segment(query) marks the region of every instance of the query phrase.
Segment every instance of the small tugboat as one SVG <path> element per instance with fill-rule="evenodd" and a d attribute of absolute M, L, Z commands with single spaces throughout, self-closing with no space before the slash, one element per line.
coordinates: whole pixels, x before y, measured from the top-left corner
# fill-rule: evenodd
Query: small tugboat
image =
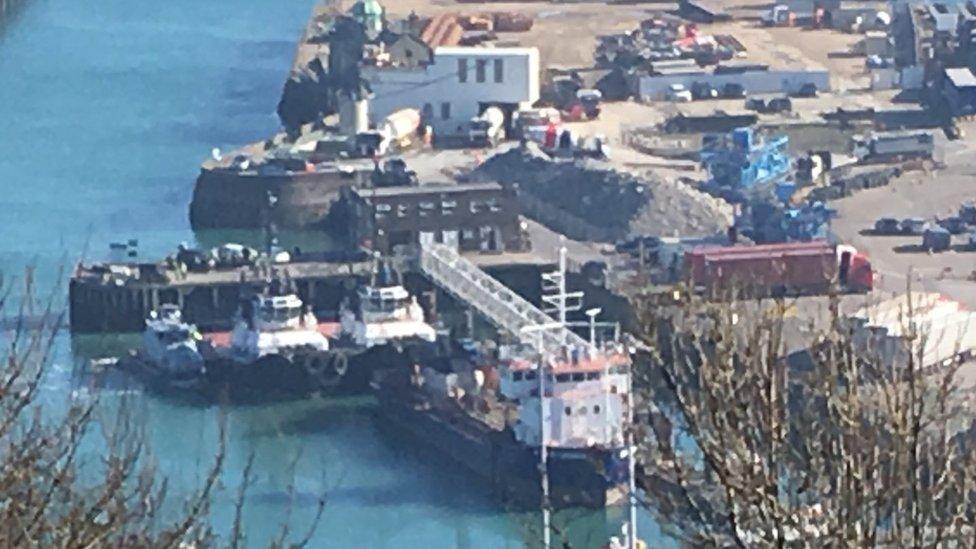
<path fill-rule="evenodd" d="M 207 382 L 212 388 L 225 391 L 228 399 L 235 402 L 304 397 L 339 386 L 348 370 L 348 360 L 345 353 L 332 351 L 328 340 L 314 314 L 309 311 L 301 299 L 294 292 L 281 292 L 280 284 L 272 284 L 272 293 L 256 295 L 243 303 L 227 346 L 217 346 L 207 361 Z"/>
<path fill-rule="evenodd" d="M 141 349 L 121 358 L 115 363 L 118 368 L 140 378 L 151 389 L 162 392 L 173 392 L 198 391 L 202 390 L 205 367 L 204 353 L 207 352 L 201 336 L 194 325 L 184 322 L 180 309 L 174 305 L 162 305 L 159 310 L 152 312 L 145 322 L 146 326 L 143 336 L 143 345 Z"/>
<path fill-rule="evenodd" d="M 340 308 L 340 332 L 335 344 L 337 349 L 349 350 L 352 364 L 345 384 L 350 390 L 367 391 L 374 372 L 378 368 L 408 368 L 417 355 L 431 355 L 437 336 L 435 328 L 426 321 L 423 310 L 416 300 L 404 287 L 398 273 L 387 264 L 380 264 L 375 270 L 372 282 L 359 288 L 353 299 L 345 301 Z"/>

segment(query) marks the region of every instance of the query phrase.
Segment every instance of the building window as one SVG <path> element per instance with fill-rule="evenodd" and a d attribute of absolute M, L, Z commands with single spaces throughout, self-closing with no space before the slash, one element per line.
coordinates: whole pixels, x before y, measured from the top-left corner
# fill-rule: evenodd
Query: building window
<path fill-rule="evenodd" d="M 494 59 L 494 83 L 502 83 L 504 79 L 503 78 L 504 66 L 503 59 Z"/>
<path fill-rule="evenodd" d="M 571 408 L 567 406 L 567 407 L 564 408 L 564 411 L 566 416 L 570 416 L 571 414 Z"/>
<path fill-rule="evenodd" d="M 523 377 L 523 372 L 519 371 L 515 371 L 517 372 L 514 372 L 512 377 L 514 382 L 515 381 L 522 381 Z"/>
<path fill-rule="evenodd" d="M 478 201 L 472 200 L 469 204 L 469 209 L 472 214 L 476 214 L 480 212 L 481 210 L 481 203 Z"/>
<path fill-rule="evenodd" d="M 486 79 L 487 60 L 483 59 L 478 59 L 476 62 L 476 81 L 479 83 L 484 83 Z"/>
<path fill-rule="evenodd" d="M 593 410 L 595 414 L 599 414 L 601 410 L 601 409 L 599 405 L 594 405 Z"/>
<path fill-rule="evenodd" d="M 442 102 L 441 105 L 441 116 L 442 120 L 447 120 L 451 118 L 451 102 Z"/>
<path fill-rule="evenodd" d="M 569 382 L 571 379 L 571 375 L 567 373 L 568 374 L 560 374 L 556 375 L 556 381 L 559 382 Z"/>
<path fill-rule="evenodd" d="M 462 58 L 457 60 L 458 66 L 458 79 L 460 83 L 467 83 L 468 69 L 467 59 Z"/>

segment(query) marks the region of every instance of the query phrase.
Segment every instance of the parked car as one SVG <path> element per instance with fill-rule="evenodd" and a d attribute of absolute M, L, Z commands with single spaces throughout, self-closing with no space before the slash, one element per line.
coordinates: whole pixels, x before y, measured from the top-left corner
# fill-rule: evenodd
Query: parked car
<path fill-rule="evenodd" d="M 787 97 L 775 97 L 771 98 L 755 97 L 746 98 L 745 107 L 748 110 L 752 110 L 760 113 L 773 114 L 781 112 L 790 112 L 792 109 L 792 101 Z"/>
<path fill-rule="evenodd" d="M 933 252 L 939 252 L 948 250 L 951 245 L 951 235 L 949 231 L 941 227 L 932 227 L 925 230 L 922 241 L 922 246 L 926 251 Z"/>
<path fill-rule="evenodd" d="M 813 98 L 818 96 L 818 89 L 816 85 L 812 83 L 807 83 L 802 85 L 794 94 L 794 96 L 799 97 Z"/>
<path fill-rule="evenodd" d="M 686 89 L 684 85 L 680 84 L 671 84 L 666 92 L 666 99 L 672 102 L 692 102 L 693 97 L 690 91 Z"/>
<path fill-rule="evenodd" d="M 259 254 L 255 249 L 240 244 L 232 243 L 227 243 L 213 249 L 211 253 L 218 267 L 236 267 L 254 264 Z"/>
<path fill-rule="evenodd" d="M 874 227 L 874 233 L 881 235 L 889 235 L 900 234 L 902 231 L 901 225 L 898 219 L 890 217 L 882 217 L 875 222 Z"/>
<path fill-rule="evenodd" d="M 616 252 L 630 255 L 633 257 L 639 257 L 641 243 L 643 243 L 645 257 L 653 257 L 656 253 L 661 243 L 660 237 L 652 236 L 642 236 L 623 241 L 619 241 L 615 246 Z"/>
<path fill-rule="evenodd" d="M 953 216 L 939 220 L 938 221 L 938 225 L 945 229 L 952 234 L 963 234 L 968 228 L 967 224 L 959 217 Z"/>
<path fill-rule="evenodd" d="M 968 202 L 960 205 L 958 216 L 966 223 L 972 225 L 976 225 L 976 203 Z"/>
<path fill-rule="evenodd" d="M 744 87 L 740 84 L 734 83 L 728 83 L 723 86 L 720 95 L 724 98 L 746 98 L 746 93 Z"/>
<path fill-rule="evenodd" d="M 181 244 L 178 248 L 176 256 L 176 261 L 184 266 L 188 271 L 195 272 L 206 272 L 212 270 L 216 265 L 215 259 L 206 251 L 193 248 L 189 248 Z"/>
<path fill-rule="evenodd" d="M 916 217 L 910 217 L 912 218 L 907 218 L 901 221 L 901 229 L 904 234 L 913 235 L 922 235 L 928 226 L 928 223 L 924 219 Z"/>
<path fill-rule="evenodd" d="M 714 87 L 707 83 L 703 82 L 694 82 L 691 87 L 691 93 L 694 100 L 714 99 L 718 97 L 718 92 Z"/>
<path fill-rule="evenodd" d="M 777 97 L 769 100 L 767 104 L 767 112 L 771 113 L 790 112 L 792 111 L 792 100 L 788 97 Z"/>
<path fill-rule="evenodd" d="M 877 69 L 886 68 L 888 64 L 887 60 L 877 55 L 871 55 L 866 58 L 865 65 L 867 69 Z"/>

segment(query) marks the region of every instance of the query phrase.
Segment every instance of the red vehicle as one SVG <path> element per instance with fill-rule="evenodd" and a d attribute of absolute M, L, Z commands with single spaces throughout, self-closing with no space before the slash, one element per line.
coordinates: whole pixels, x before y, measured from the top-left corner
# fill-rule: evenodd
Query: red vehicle
<path fill-rule="evenodd" d="M 709 246 L 697 247 L 684 254 L 685 276 L 694 287 L 712 295 L 728 291 L 744 292 L 748 295 L 784 295 L 825 293 L 836 283 L 844 290 L 854 292 L 869 292 L 873 287 L 873 270 L 867 257 L 848 245 L 833 246 L 826 241 L 782 243 L 752 246 L 733 246 L 729 247 Z"/>

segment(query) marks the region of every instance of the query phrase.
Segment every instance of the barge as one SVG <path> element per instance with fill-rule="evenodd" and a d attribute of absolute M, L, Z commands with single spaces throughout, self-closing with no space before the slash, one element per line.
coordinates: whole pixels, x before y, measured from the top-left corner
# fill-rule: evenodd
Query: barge
<path fill-rule="evenodd" d="M 548 505 L 556 508 L 579 507 L 599 508 L 626 503 L 629 490 L 625 432 L 629 417 L 630 357 L 619 347 L 564 348 L 560 354 L 542 361 L 526 348 L 502 347 L 494 352 L 456 346 L 452 352 L 415 364 L 412 369 L 380 370 L 373 384 L 379 404 L 381 425 L 397 435 L 409 437 L 420 448 L 428 450 L 477 476 L 503 505 L 515 508 L 536 509 L 548 499 Z M 544 497 L 541 461 L 546 463 L 548 498 Z"/>

